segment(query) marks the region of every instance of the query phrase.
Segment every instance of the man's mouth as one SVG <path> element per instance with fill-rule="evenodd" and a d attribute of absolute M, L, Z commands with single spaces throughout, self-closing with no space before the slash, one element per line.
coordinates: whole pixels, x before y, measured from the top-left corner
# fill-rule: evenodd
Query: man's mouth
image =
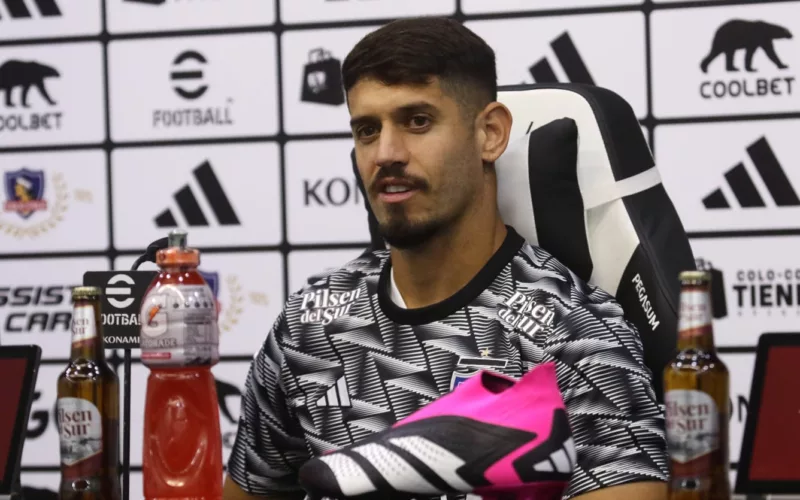
<path fill-rule="evenodd" d="M 378 186 L 378 197 L 381 202 L 388 203 L 399 203 L 408 199 L 418 191 L 414 184 L 408 181 L 398 180 L 382 180 Z"/>

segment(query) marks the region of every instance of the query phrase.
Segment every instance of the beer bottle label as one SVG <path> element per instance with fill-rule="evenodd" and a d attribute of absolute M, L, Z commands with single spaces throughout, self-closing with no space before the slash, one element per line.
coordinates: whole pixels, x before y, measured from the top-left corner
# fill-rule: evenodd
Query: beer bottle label
<path fill-rule="evenodd" d="M 141 313 L 141 336 L 140 340 L 141 358 L 146 365 L 177 366 L 215 364 L 219 359 L 219 331 L 217 320 L 216 301 L 210 289 L 203 285 L 168 285 L 153 290 L 143 299 Z"/>
<path fill-rule="evenodd" d="M 103 467 L 102 456 L 103 433 L 101 413 L 91 401 L 82 398 L 62 397 L 57 400 L 57 424 L 59 432 L 61 461 L 64 471 L 64 475 L 70 477 L 78 477 L 85 476 L 87 471 L 97 472 Z"/>
<path fill-rule="evenodd" d="M 716 403 L 710 395 L 702 391 L 682 389 L 676 389 L 665 392 L 666 416 L 666 433 L 669 456 L 673 466 L 673 475 L 677 477 L 705 475 L 711 471 L 713 454 L 720 448 L 720 416 Z"/>
<path fill-rule="evenodd" d="M 93 306 L 89 305 L 81 305 L 75 307 L 73 311 L 71 333 L 72 331 L 72 344 L 78 344 L 93 339 L 97 336 L 95 321 L 95 314 Z"/>
<path fill-rule="evenodd" d="M 678 330 L 681 337 L 690 337 L 705 334 L 712 325 L 712 313 L 710 296 L 706 291 L 682 290 L 680 296 L 680 305 Z"/>

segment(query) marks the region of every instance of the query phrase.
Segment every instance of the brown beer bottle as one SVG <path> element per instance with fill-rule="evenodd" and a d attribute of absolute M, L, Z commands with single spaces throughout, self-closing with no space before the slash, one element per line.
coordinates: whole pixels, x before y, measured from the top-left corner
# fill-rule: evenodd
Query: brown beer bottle
<path fill-rule="evenodd" d="M 666 412 L 666 432 L 670 469 L 669 500 L 727 500 L 731 498 L 729 474 L 729 371 L 717 355 L 713 338 L 711 294 L 711 273 L 704 271 L 684 271 L 679 276 L 681 284 L 677 355 L 663 371 Z"/>
<path fill-rule="evenodd" d="M 94 287 L 81 286 L 73 289 L 72 344 L 69 363 L 57 380 L 57 421 L 60 439 L 61 477 L 59 492 L 60 500 L 121 500 L 121 489 L 119 475 L 119 377 L 105 360 L 100 305 L 101 289 Z"/>

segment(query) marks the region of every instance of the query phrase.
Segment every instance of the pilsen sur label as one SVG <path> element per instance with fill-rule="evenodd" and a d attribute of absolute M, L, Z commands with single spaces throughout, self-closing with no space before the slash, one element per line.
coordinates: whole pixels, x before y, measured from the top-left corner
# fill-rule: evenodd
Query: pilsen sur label
<path fill-rule="evenodd" d="M 301 323 L 308 324 L 321 323 L 319 324 L 326 325 L 337 318 L 347 315 L 353 303 L 357 301 L 361 296 L 361 289 L 357 289 L 345 292 L 332 292 L 328 289 L 323 289 L 317 291 L 304 294 L 300 310 L 304 311 L 301 317 Z"/>
<path fill-rule="evenodd" d="M 527 296 L 521 292 L 516 292 L 501 304 L 498 316 L 506 323 L 513 328 L 517 329 L 531 337 L 543 329 L 552 327 L 554 323 L 554 312 L 543 304 L 539 304 L 535 299 Z"/>

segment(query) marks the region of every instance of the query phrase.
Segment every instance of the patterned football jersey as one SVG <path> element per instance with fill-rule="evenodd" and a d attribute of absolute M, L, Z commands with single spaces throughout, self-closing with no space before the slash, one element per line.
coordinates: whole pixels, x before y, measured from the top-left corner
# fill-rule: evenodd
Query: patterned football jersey
<path fill-rule="evenodd" d="M 348 445 L 383 430 L 456 387 L 483 368 L 518 378 L 538 364 L 553 360 L 579 456 L 565 498 L 610 486 L 639 481 L 666 481 L 668 475 L 663 413 L 651 385 L 652 374 L 644 365 L 641 341 L 634 326 L 624 320 L 621 308 L 609 294 L 584 282 L 544 250 L 530 245 L 511 228 L 502 246 L 476 276 L 459 292 L 438 304 L 418 309 L 404 309 L 391 300 L 389 287 L 391 263 L 388 249 L 367 253 L 336 270 L 325 273 L 290 297 L 253 362 L 245 386 L 237 435 L 227 468 L 233 480 L 249 493 L 262 496 L 299 490 L 296 471 L 310 457 Z"/>

